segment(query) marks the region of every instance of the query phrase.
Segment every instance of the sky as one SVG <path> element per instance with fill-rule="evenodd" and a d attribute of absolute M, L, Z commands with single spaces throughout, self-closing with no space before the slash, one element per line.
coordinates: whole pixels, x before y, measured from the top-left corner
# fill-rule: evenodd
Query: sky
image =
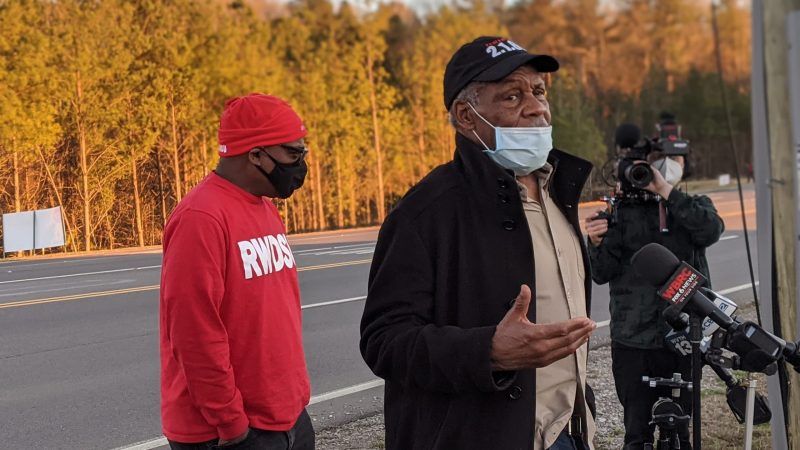
<path fill-rule="evenodd" d="M 459 0 L 394 0 L 409 5 L 419 13 L 423 14 L 428 12 L 437 10 L 442 4 L 450 4 L 457 3 Z M 374 5 L 378 3 L 385 3 L 393 0 L 347 0 L 350 3 L 356 5 Z M 621 2 L 621 0 L 600 0 L 601 7 L 610 6 Z M 511 5 L 525 0 L 483 0 L 487 3 L 494 1 L 503 1 L 507 5 Z M 740 4 L 749 4 L 750 0 L 739 0 Z M 332 0 L 333 3 L 337 5 L 345 0 Z M 710 4 L 711 0 L 699 0 L 706 4 Z M 285 3 L 291 0 L 280 0 Z"/>

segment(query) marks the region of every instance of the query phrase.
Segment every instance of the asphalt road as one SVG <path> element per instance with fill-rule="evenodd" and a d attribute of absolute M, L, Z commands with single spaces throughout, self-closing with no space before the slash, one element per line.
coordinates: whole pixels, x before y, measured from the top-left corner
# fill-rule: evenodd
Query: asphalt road
<path fill-rule="evenodd" d="M 158 291 L 161 258 L 160 251 L 53 259 L 36 259 L 0 262 L 0 448 L 15 449 L 108 449 L 121 447 L 140 450 L 162 446 L 159 412 Z M 289 239 L 298 264 L 303 306 L 304 341 L 313 390 L 312 404 L 309 409 L 317 427 L 333 425 L 382 408 L 382 387 L 361 359 L 358 350 L 358 326 L 377 229 L 295 236 Z M 734 192 L 720 192 L 711 194 L 727 225 L 725 236 L 708 253 L 715 288 L 742 302 L 752 298 L 737 198 Z M 596 334 L 607 335 L 608 301 L 607 286 L 594 286 L 592 317 L 601 325 Z M 753 191 L 748 194 L 748 224 L 754 229 Z M 582 206 L 583 216 L 597 208 Z M 751 233 L 751 245 L 755 245 L 755 233 Z"/>

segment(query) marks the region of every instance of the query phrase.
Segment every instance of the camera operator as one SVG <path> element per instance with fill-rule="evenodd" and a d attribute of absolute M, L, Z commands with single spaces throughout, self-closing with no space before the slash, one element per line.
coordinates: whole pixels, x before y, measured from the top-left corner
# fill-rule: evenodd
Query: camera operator
<path fill-rule="evenodd" d="M 585 220 L 593 280 L 599 284 L 610 283 L 610 326 L 612 345 L 612 368 L 618 397 L 624 409 L 625 449 L 642 449 L 646 443 L 652 443 L 654 428 L 649 425 L 652 405 L 661 397 L 669 394 L 649 387 L 641 381 L 642 376 L 671 378 L 673 373 L 680 372 L 686 380 L 691 378 L 691 358 L 680 356 L 664 346 L 664 335 L 670 330 L 661 313 L 669 305 L 657 296 L 654 287 L 634 274 L 630 261 L 633 254 L 647 243 L 657 242 L 708 276 L 708 265 L 704 250 L 718 240 L 725 227 L 711 200 L 707 196 L 686 194 L 676 188 L 682 177 L 688 154 L 688 145 L 676 152 L 675 147 L 645 140 L 645 145 L 638 139 L 620 139 L 621 126 L 616 135 L 622 158 L 618 161 L 619 181 L 611 215 L 603 211 Z M 690 448 L 688 426 L 679 431 L 682 448 Z M 690 395 L 682 395 L 681 402 L 685 412 L 690 413 Z M 640 134 L 638 127 L 627 125 L 629 132 L 632 127 Z"/>

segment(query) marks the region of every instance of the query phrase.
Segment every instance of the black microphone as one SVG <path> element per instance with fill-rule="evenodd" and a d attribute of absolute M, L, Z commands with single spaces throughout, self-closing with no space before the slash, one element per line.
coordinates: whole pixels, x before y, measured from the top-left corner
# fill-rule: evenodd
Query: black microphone
<path fill-rule="evenodd" d="M 651 243 L 644 246 L 632 256 L 631 264 L 638 276 L 657 287 L 662 286 L 656 293 L 661 297 L 673 305 L 673 314 L 681 312 L 689 305 L 689 309 L 702 317 L 708 317 L 726 331 L 735 324 L 734 320 L 719 309 L 714 303 L 697 290 L 706 280 L 702 274 L 687 263 L 679 261 L 675 255 L 664 247 L 656 243 Z"/>
<path fill-rule="evenodd" d="M 666 308 L 662 313 L 663 318 L 670 326 L 675 331 L 685 330 L 689 325 L 689 315 L 681 311 L 680 305 L 673 305 Z"/>
<path fill-rule="evenodd" d="M 632 148 L 638 143 L 641 138 L 641 129 L 636 125 L 628 123 L 625 123 L 618 126 L 615 132 L 615 144 L 621 148 Z"/>
<path fill-rule="evenodd" d="M 674 316 L 685 309 L 703 317 L 707 317 L 728 332 L 727 347 L 742 357 L 745 370 L 760 371 L 774 361 L 782 356 L 800 372 L 800 350 L 796 343 L 788 342 L 768 332 L 753 322 L 738 322 L 726 314 L 702 293 L 697 290 L 705 280 L 704 276 L 686 262 L 679 261 L 675 255 L 664 247 L 656 243 L 651 243 L 644 246 L 632 256 L 631 263 L 637 275 L 657 287 L 662 286 L 657 290 L 658 295 L 673 305 L 671 313 Z"/>

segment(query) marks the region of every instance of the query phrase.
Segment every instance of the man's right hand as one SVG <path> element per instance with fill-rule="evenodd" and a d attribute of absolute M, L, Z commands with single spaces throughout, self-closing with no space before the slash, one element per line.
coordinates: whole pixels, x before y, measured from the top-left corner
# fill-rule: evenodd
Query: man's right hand
<path fill-rule="evenodd" d="M 584 222 L 587 234 L 592 245 L 596 247 L 601 244 L 604 237 L 608 230 L 608 220 L 599 216 L 604 210 L 598 210 L 594 215 L 586 218 Z"/>
<path fill-rule="evenodd" d="M 514 304 L 498 325 L 492 340 L 491 357 L 493 370 L 514 370 L 544 367 L 573 353 L 581 346 L 586 343 L 596 326 L 595 322 L 585 317 L 572 319 L 562 322 L 541 325 L 530 322 L 527 317 L 531 299 L 531 291 L 527 285 L 522 285 Z"/>

